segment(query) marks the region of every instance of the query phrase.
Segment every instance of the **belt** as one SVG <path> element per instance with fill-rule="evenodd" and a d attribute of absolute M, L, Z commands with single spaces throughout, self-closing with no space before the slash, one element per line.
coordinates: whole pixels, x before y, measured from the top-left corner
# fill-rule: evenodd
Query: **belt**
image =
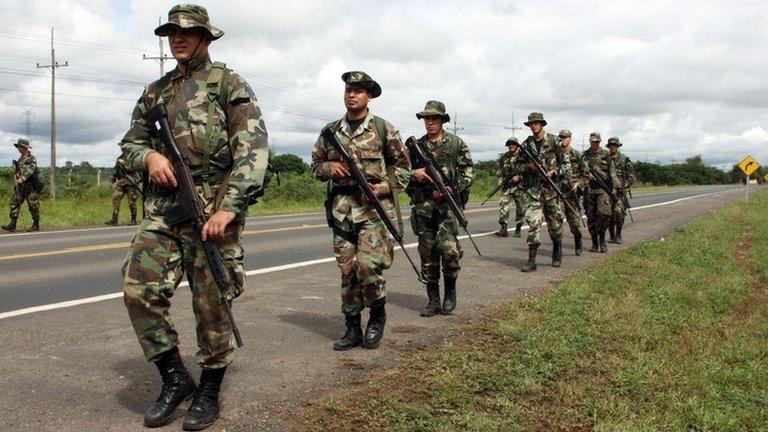
<path fill-rule="evenodd" d="M 216 185 L 221 183 L 226 176 L 227 172 L 225 171 L 215 171 L 208 174 L 197 174 L 193 175 L 193 180 L 196 186 L 203 186 L 207 179 L 208 184 Z"/>

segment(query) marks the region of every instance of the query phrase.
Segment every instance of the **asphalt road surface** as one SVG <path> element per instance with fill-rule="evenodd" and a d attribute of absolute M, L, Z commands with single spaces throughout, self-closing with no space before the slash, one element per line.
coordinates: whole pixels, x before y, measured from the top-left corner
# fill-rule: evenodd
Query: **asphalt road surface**
<path fill-rule="evenodd" d="M 329 347 L 343 332 L 338 286 L 338 271 L 331 254 L 331 235 L 322 214 L 311 214 L 252 218 L 247 221 L 244 239 L 249 277 L 246 293 L 237 300 L 234 311 L 246 344 L 225 378 L 222 419 L 212 430 L 285 430 L 284 413 L 301 406 L 301 402 L 369 375 L 396 361 L 402 350 L 431 347 L 444 338 L 450 328 L 481 316 L 483 310 L 558 279 L 637 241 L 658 238 L 691 218 L 744 196 L 742 186 L 710 186 L 678 189 L 636 196 L 631 200 L 635 222 L 625 225 L 624 246 L 609 245 L 609 254 L 586 253 L 576 258 L 569 233 L 564 240 L 564 266 L 557 270 L 550 266 L 551 247 L 545 232 L 537 272 L 523 275 L 518 269 L 528 258 L 524 239 L 499 239 L 491 234 L 498 228 L 498 204 L 469 205 L 470 230 L 484 254 L 480 258 L 465 239 L 463 269 L 459 279 L 459 306 L 454 317 L 419 318 L 426 297 L 401 251 L 396 253 L 394 268 L 387 272 L 389 299 L 387 333 L 379 351 L 354 350 L 338 354 Z M 120 267 L 135 227 L 111 227 L 0 236 L 0 385 L 0 402 L 6 409 L 0 420 L 0 430 L 141 430 L 142 411 L 154 398 L 160 383 L 154 367 L 144 362 L 121 300 Z M 188 289 L 179 287 L 171 310 L 182 340 L 180 350 L 194 374 L 199 370 L 193 365 L 194 325 Z M 409 252 L 418 261 L 409 221 L 405 221 Z M 179 420 L 161 430 L 179 430 Z"/>

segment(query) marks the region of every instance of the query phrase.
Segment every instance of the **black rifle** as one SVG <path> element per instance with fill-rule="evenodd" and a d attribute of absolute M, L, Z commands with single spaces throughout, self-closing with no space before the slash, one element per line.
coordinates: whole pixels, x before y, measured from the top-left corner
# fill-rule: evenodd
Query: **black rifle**
<path fill-rule="evenodd" d="M 590 172 L 594 178 L 600 188 L 604 190 L 608 194 L 615 206 L 616 200 L 621 199 L 625 206 L 632 222 L 634 222 L 630 209 L 631 208 L 628 200 L 626 194 L 622 191 L 621 197 L 617 197 L 613 192 L 612 188 L 607 184 L 600 173 L 592 167 L 590 167 Z"/>
<path fill-rule="evenodd" d="M 14 169 L 13 176 L 12 175 L 13 183 L 14 193 L 18 195 L 20 191 L 20 187 L 17 183 L 18 176 L 19 164 L 17 160 L 12 160 L 12 164 Z"/>
<path fill-rule="evenodd" d="M 498 191 L 502 189 L 503 183 L 498 185 L 497 185 L 487 196 L 485 200 L 481 203 L 481 207 L 482 206 L 488 202 Z"/>
<path fill-rule="evenodd" d="M 479 249 L 468 230 L 468 221 L 459 207 L 453 194 L 458 192 L 456 188 L 449 179 L 446 178 L 442 170 L 438 170 L 434 161 L 419 145 L 415 137 L 411 136 L 406 141 L 406 145 L 412 156 L 415 155 L 417 159 L 423 163 L 431 182 L 441 194 L 443 199 L 448 203 L 450 209 L 467 235 L 479 256 L 482 255 Z M 450 186 L 453 193 L 447 189 L 446 182 Z"/>
<path fill-rule="evenodd" d="M 631 208 L 627 195 L 627 191 L 629 191 L 629 195 L 631 198 L 631 190 L 627 189 L 624 189 L 623 187 L 625 180 L 623 175 L 621 179 L 622 183 L 622 188 L 620 191 L 620 198 L 624 205 L 626 209 L 632 223 L 634 223 L 630 208 Z"/>
<path fill-rule="evenodd" d="M 571 205 L 568 201 L 566 197 L 553 180 L 547 173 L 543 166 L 536 156 L 534 156 L 525 144 L 519 146 L 525 154 L 529 161 L 531 161 L 536 166 L 537 172 L 542 178 L 546 180 L 552 189 L 553 189 L 564 204 L 571 212 L 579 214 Z M 583 218 L 580 218 L 582 225 L 586 226 Z"/>
<path fill-rule="evenodd" d="M 191 224 L 199 236 L 206 221 L 205 214 L 197 193 L 187 157 L 181 154 L 170 127 L 165 104 L 161 102 L 149 111 L 146 116 L 147 125 L 151 132 L 158 135 L 169 154 L 178 185 L 179 206 L 175 208 L 167 218 L 170 225 L 182 225 Z M 235 337 L 238 347 L 243 346 L 239 330 L 232 315 L 231 304 L 226 297 L 232 282 L 224 265 L 222 256 L 214 241 L 210 237 L 203 241 L 201 239 L 206 261 L 216 284 L 220 291 L 220 301 L 225 307 L 232 331 Z"/>
<path fill-rule="evenodd" d="M 357 165 L 355 160 L 349 152 L 341 143 L 335 133 L 330 127 L 326 127 L 320 134 L 342 157 L 353 179 L 369 205 L 373 206 L 374 209 L 392 236 L 399 245 L 416 273 L 420 282 L 427 283 L 420 271 L 406 250 L 403 240 L 403 235 L 397 228 L 378 197 L 376 196 L 364 175 Z M 396 192 L 392 191 L 393 196 Z"/>
<path fill-rule="evenodd" d="M 571 181 L 570 172 L 565 177 L 564 181 L 568 189 L 568 194 L 576 204 L 576 208 L 578 211 L 579 220 L 581 220 L 583 226 L 583 210 L 580 201 L 578 192 L 574 190 L 573 186 L 573 182 Z M 562 166 L 563 162 L 563 157 L 565 156 L 562 151 L 562 146 L 559 153 L 558 151 L 558 161 Z"/>

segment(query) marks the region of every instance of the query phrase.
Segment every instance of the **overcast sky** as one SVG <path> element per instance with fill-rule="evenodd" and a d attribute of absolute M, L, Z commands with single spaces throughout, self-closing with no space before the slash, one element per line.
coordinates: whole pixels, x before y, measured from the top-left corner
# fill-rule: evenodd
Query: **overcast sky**
<path fill-rule="evenodd" d="M 210 47 L 213 59 L 224 62 L 248 80 L 261 103 L 270 137 L 278 153 L 295 153 L 307 159 L 320 127 L 343 115 L 341 74 L 348 70 L 364 70 L 381 84 L 384 93 L 371 104 L 372 110 L 398 127 L 404 137 L 423 134 L 423 125 L 413 116 L 430 99 L 443 100 L 477 161 L 495 158 L 512 132 L 530 111 L 542 111 L 553 134 L 563 127 L 572 130 L 577 149 L 594 129 L 606 137 L 618 135 L 631 159 L 667 163 L 701 153 L 706 163 L 727 167 L 749 154 L 768 165 L 768 112 L 765 105 L 768 100 L 768 2 L 644 1 L 373 1 L 229 0 L 204 2 L 215 25 L 227 33 Z M 100 166 L 110 166 L 118 153 L 117 144 L 125 132 L 133 107 L 145 84 L 159 77 L 159 63 L 142 59 L 142 54 L 159 55 L 158 41 L 153 30 L 175 2 L 98 0 L 17 1 L 1 0 L 4 27 L 0 33 L 0 166 L 19 156 L 10 144 L 26 131 L 24 111 L 31 110 L 33 152 L 42 164 L 50 164 L 50 70 L 36 68 L 36 62 L 50 64 L 50 27 L 56 27 L 56 59 L 70 64 L 57 70 L 57 163 L 87 161 Z M 528 136 L 525 129 L 515 135 Z"/>

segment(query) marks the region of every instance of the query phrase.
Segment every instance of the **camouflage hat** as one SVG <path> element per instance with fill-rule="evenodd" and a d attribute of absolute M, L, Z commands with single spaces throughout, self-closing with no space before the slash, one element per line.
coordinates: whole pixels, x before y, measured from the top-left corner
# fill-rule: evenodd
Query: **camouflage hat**
<path fill-rule="evenodd" d="M 526 126 L 530 126 L 531 123 L 536 122 L 540 122 L 544 125 L 548 124 L 547 123 L 544 119 L 543 114 L 538 112 L 533 112 L 528 115 L 528 120 L 523 124 Z"/>
<path fill-rule="evenodd" d="M 367 73 L 360 71 L 350 71 L 342 74 L 341 79 L 350 86 L 362 88 L 369 91 L 373 98 L 380 96 L 382 91 L 380 85 L 371 78 Z"/>
<path fill-rule="evenodd" d="M 560 137 L 571 137 L 572 135 L 572 134 L 569 130 L 565 129 L 562 130 L 561 129 L 558 135 Z"/>
<path fill-rule="evenodd" d="M 23 138 L 19 138 L 15 144 L 14 142 L 14 147 L 28 149 L 30 148 L 30 144 L 28 140 Z"/>
<path fill-rule="evenodd" d="M 218 29 L 210 24 L 207 10 L 204 7 L 192 4 L 180 4 L 175 6 L 169 11 L 168 18 L 168 22 L 157 27 L 154 32 L 158 36 L 169 36 L 171 29 L 175 26 L 183 29 L 198 28 L 205 29 L 214 41 L 224 35 L 224 32 Z"/>
<path fill-rule="evenodd" d="M 518 146 L 520 145 L 518 139 L 515 137 L 511 137 L 509 138 L 508 138 L 505 144 L 505 146 L 514 145 Z"/>
<path fill-rule="evenodd" d="M 623 145 L 622 144 L 619 139 L 620 138 L 613 136 L 615 137 L 610 137 L 607 142 L 606 147 L 610 147 L 612 145 L 617 145 L 615 146 L 620 147 Z"/>
<path fill-rule="evenodd" d="M 592 132 L 589 137 L 589 141 L 591 142 L 593 141 L 600 142 L 601 140 L 601 136 L 599 132 Z"/>
<path fill-rule="evenodd" d="M 446 109 L 444 104 L 439 101 L 431 100 L 426 103 L 424 110 L 416 114 L 417 119 L 422 119 L 423 117 L 434 116 L 438 116 L 442 117 L 443 123 L 450 121 L 450 116 L 446 113 Z"/>

